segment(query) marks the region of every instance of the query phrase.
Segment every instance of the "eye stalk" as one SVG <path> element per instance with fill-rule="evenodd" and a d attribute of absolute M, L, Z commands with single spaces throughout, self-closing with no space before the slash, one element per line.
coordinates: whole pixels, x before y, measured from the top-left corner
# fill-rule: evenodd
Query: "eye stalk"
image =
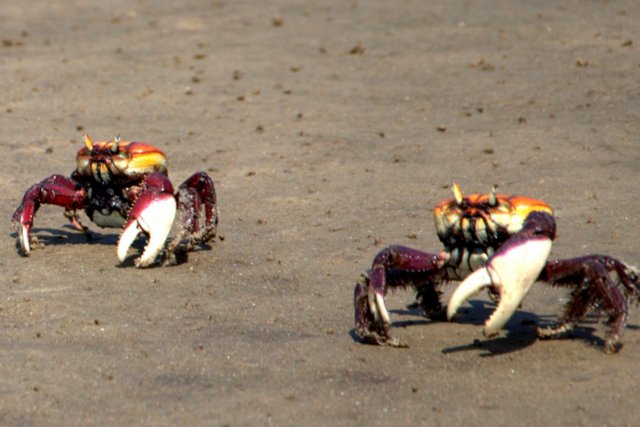
<path fill-rule="evenodd" d="M 494 207 L 497 205 L 497 199 L 496 195 L 497 185 L 494 185 L 489 195 L 489 206 Z"/>
<path fill-rule="evenodd" d="M 114 138 L 112 147 L 111 149 L 112 153 L 116 154 L 117 153 L 119 152 L 120 148 L 119 144 L 121 140 L 120 135 L 116 135 Z"/>
<path fill-rule="evenodd" d="M 91 139 L 88 134 L 84 134 L 84 141 L 87 147 L 90 151 L 93 150 L 93 143 Z"/>
<path fill-rule="evenodd" d="M 457 205 L 461 207 L 463 200 L 463 196 L 460 188 L 457 183 L 454 182 L 452 188 L 454 197 Z"/>

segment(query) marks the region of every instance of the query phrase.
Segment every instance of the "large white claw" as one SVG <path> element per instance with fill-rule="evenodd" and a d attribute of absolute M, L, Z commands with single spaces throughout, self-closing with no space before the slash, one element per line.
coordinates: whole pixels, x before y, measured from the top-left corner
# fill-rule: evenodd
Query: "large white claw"
<path fill-rule="evenodd" d="M 545 264 L 551 250 L 552 242 L 549 238 L 540 236 L 532 239 L 508 243 L 491 258 L 486 266 L 474 272 L 465 279 L 454 292 L 448 304 L 447 315 L 449 319 L 453 317 L 460 306 L 472 296 L 487 286 L 492 285 L 498 290 L 500 297 L 497 308 L 486 322 L 484 329 L 484 335 L 489 337 L 497 334 L 511 317 L 532 285 L 536 280 Z"/>
<path fill-rule="evenodd" d="M 154 200 L 150 203 L 127 222 L 119 239 L 117 255 L 121 264 L 126 258 L 128 250 L 140 232 L 145 232 L 148 236 L 148 241 L 143 253 L 135 262 L 137 267 L 144 267 L 153 263 L 158 255 L 161 251 L 170 232 L 176 213 L 176 202 L 173 196 L 168 195 Z"/>

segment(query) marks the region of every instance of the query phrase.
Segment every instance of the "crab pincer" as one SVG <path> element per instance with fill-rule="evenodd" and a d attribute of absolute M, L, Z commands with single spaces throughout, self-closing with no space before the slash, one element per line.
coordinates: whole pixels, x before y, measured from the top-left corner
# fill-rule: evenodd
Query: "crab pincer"
<path fill-rule="evenodd" d="M 144 267 L 151 265 L 162 251 L 173 224 L 177 208 L 176 200 L 173 194 L 173 189 L 170 182 L 166 176 L 159 174 L 153 174 L 148 177 L 146 182 L 147 188 L 137 198 L 130 212 L 119 239 L 117 250 L 117 255 L 121 264 L 126 260 L 128 250 L 140 233 L 144 233 L 149 239 L 141 256 L 135 260 L 135 266 Z"/>

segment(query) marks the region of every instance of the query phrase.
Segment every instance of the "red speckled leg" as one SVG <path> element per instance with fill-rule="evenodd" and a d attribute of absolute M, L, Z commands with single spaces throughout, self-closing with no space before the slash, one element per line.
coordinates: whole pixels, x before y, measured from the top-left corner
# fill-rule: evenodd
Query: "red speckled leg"
<path fill-rule="evenodd" d="M 214 237 L 215 237 L 219 214 L 217 204 L 216 194 L 213 181 L 207 173 L 203 172 L 197 172 L 180 185 L 177 196 L 179 209 L 185 213 L 185 226 L 197 241 L 204 243 Z M 204 229 L 200 231 L 201 228 L 199 223 L 200 211 L 204 207 L 205 218 Z"/>
<path fill-rule="evenodd" d="M 78 230 L 85 231 L 86 229 L 79 221 L 75 211 L 83 208 L 85 203 L 86 193 L 79 183 L 68 177 L 61 175 L 54 175 L 34 185 L 28 189 L 23 198 L 21 203 L 12 216 L 12 220 L 17 226 L 22 254 L 28 256 L 31 250 L 30 239 L 30 233 L 33 223 L 35 215 L 41 204 L 50 204 L 65 207 L 65 215 Z"/>
<path fill-rule="evenodd" d="M 180 214 L 180 231 L 168 246 L 168 256 L 181 246 L 180 252 L 185 253 L 192 250 L 197 245 L 205 244 L 216 236 L 219 212 L 218 211 L 216 194 L 213 181 L 206 172 L 197 172 L 179 186 L 176 197 Z M 203 210 L 204 212 L 204 224 L 200 218 Z"/>

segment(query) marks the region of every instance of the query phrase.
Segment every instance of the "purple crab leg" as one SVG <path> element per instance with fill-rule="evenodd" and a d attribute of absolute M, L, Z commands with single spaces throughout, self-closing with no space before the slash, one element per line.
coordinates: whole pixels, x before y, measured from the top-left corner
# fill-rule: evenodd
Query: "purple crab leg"
<path fill-rule="evenodd" d="M 394 245 L 383 249 L 374 257 L 371 269 L 360 277 L 354 292 L 356 334 L 366 342 L 381 345 L 399 346 L 400 342 L 389 334 L 391 323 L 390 316 L 384 301 L 384 297 L 389 288 L 404 287 L 418 287 L 426 283 L 440 282 L 445 272 L 443 268 L 448 259 L 448 255 L 444 252 L 437 255 L 420 251 L 407 247 Z M 434 290 L 433 294 L 438 297 Z"/>
<path fill-rule="evenodd" d="M 628 315 L 627 298 L 633 297 L 637 300 L 640 295 L 640 280 L 635 270 L 617 259 L 602 255 L 590 255 L 569 259 L 548 261 L 540 276 L 540 280 L 559 285 L 569 285 L 574 287 L 571 300 L 567 303 L 564 314 L 555 326 L 536 329 L 539 338 L 553 338 L 561 336 L 566 332 L 572 329 L 576 322 L 591 309 L 597 307 L 609 316 L 604 349 L 605 353 L 614 353 L 620 350 L 623 345 L 620 341 Z"/>

